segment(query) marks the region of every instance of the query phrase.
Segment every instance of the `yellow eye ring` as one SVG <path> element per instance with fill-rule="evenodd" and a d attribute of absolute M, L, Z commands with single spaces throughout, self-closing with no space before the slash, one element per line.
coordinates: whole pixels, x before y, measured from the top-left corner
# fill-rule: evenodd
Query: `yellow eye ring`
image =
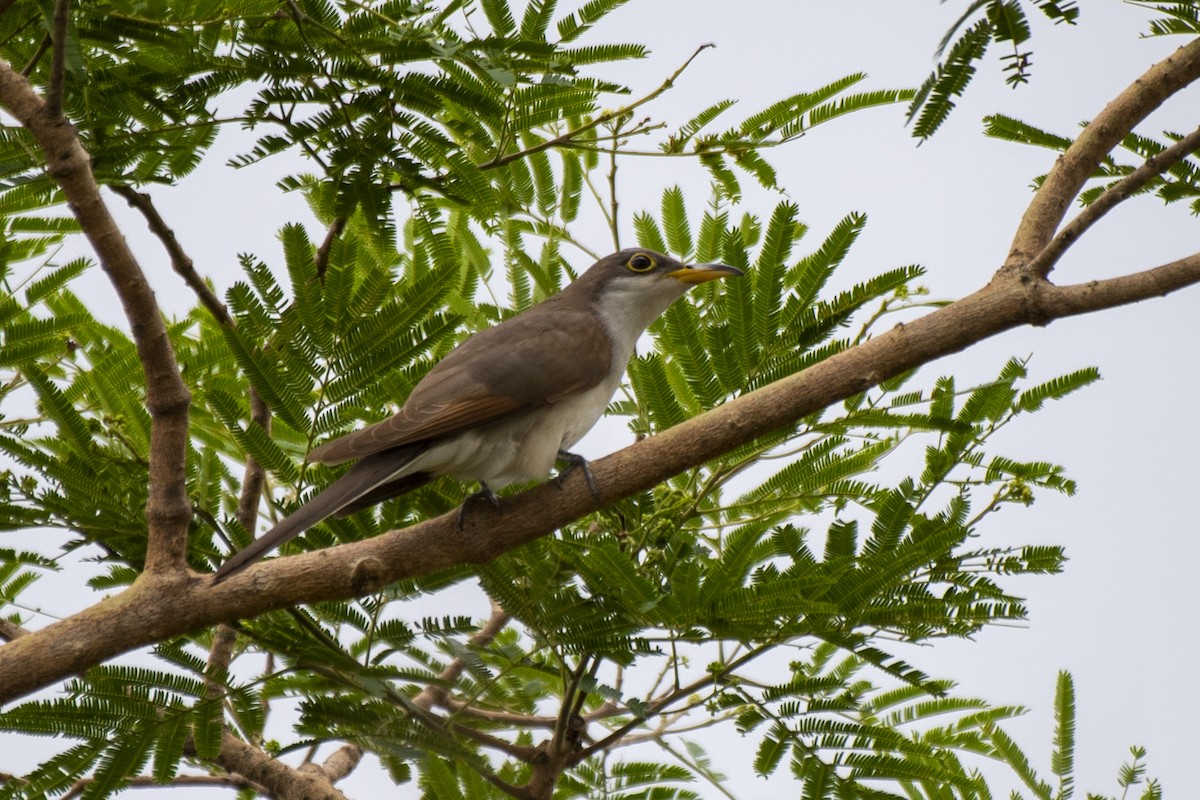
<path fill-rule="evenodd" d="M 656 265 L 656 260 L 651 256 L 644 253 L 639 253 L 630 257 L 627 263 L 627 267 L 632 271 L 641 273 L 651 271 Z"/>

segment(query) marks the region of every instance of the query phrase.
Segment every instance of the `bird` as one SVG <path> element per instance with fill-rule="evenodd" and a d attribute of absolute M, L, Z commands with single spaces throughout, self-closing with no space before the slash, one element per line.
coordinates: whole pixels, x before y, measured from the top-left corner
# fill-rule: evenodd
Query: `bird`
<path fill-rule="evenodd" d="M 617 391 L 640 336 L 671 305 L 695 285 L 744 273 L 721 262 L 690 265 L 646 248 L 623 249 L 599 260 L 562 290 L 526 310 L 469 337 L 438 362 L 415 386 L 401 408 L 391 417 L 321 445 L 308 453 L 307 462 L 335 465 L 354 460 L 348 471 L 256 540 L 229 558 L 214 575 L 214 584 L 231 577 L 278 546 L 330 516 L 346 516 L 444 476 L 480 484 L 481 490 L 465 500 L 459 518 L 472 498 L 480 495 L 498 504 L 494 490 L 516 482 L 547 477 L 558 460 L 568 465 L 559 475 L 581 466 L 594 495 L 596 488 L 586 460 L 568 450 L 594 426 Z"/>

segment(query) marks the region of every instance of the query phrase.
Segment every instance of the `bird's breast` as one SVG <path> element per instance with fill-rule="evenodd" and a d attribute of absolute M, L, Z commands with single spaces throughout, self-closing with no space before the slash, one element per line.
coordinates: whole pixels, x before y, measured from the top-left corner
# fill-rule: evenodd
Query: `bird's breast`
<path fill-rule="evenodd" d="M 545 479 L 553 469 L 559 450 L 570 448 L 586 434 L 603 414 L 619 383 L 621 375 L 616 374 L 590 389 L 480 427 L 434 442 L 427 452 L 414 461 L 408 471 L 429 473 L 436 476 L 449 476 L 467 482 L 483 481 L 496 489 L 515 482 Z"/>

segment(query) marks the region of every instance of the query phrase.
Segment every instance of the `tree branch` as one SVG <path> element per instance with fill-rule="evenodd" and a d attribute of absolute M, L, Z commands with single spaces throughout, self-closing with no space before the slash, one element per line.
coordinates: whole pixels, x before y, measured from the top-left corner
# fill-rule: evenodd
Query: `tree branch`
<path fill-rule="evenodd" d="M 330 777 L 318 765 L 308 765 L 304 768 L 295 769 L 244 742 L 227 729 L 222 732 L 221 752 L 215 761 L 224 769 L 264 788 L 271 796 L 280 800 L 347 800 L 346 796 L 332 785 Z"/>
<path fill-rule="evenodd" d="M 1185 159 L 1200 147 L 1200 127 L 1160 153 L 1149 158 L 1121 181 L 1111 187 L 1097 198 L 1059 232 L 1028 266 L 1030 272 L 1043 277 L 1047 276 L 1069 247 L 1091 227 L 1113 208 L 1175 164 Z"/>
<path fill-rule="evenodd" d="M 180 275 L 202 304 L 221 325 L 231 325 L 233 321 L 226 307 L 196 270 L 193 261 L 179 243 L 174 232 L 159 213 L 149 194 L 140 192 L 127 184 L 113 184 L 108 187 L 143 215 L 151 232 L 159 239 L 167 253 L 174 271 Z"/>
<path fill-rule="evenodd" d="M 165 784 L 151 775 L 129 777 L 125 781 L 125 786 L 131 788 L 196 787 L 225 788 L 241 789 L 255 788 L 244 779 L 234 776 L 206 775 L 177 775 Z M 95 779 L 85 777 L 73 785 L 69 791 L 61 796 L 62 800 L 67 800 L 80 795 Z"/>
<path fill-rule="evenodd" d="M 342 235 L 347 221 L 344 217 L 336 217 L 330 225 L 324 238 L 315 255 L 315 270 L 318 281 L 323 284 L 327 270 L 332 246 L 335 240 Z"/>
<path fill-rule="evenodd" d="M 168 603 L 158 582 L 145 580 L 89 609 L 0 647 L 0 703 L 55 682 L 125 651 L 206 626 L 303 603 L 360 596 L 392 583 L 454 566 L 483 562 L 547 534 L 614 501 L 648 489 L 682 471 L 708 461 L 889 378 L 1024 324 L 1044 325 L 1054 319 L 1124 305 L 1200 283 L 1200 253 L 1159 267 L 1124 277 L 1059 288 L 1044 281 L 1025 281 L 1002 270 L 986 288 L 846 351 L 592 463 L 593 475 L 604 499 L 593 497 L 582 475 L 569 477 L 560 487 L 553 481 L 501 500 L 499 509 L 480 508 L 460 526 L 455 512 L 367 540 L 257 564 L 213 588 L 210 575 L 191 574 Z"/>
<path fill-rule="evenodd" d="M 1099 164 L 1135 126 L 1171 96 L 1200 77 L 1200 38 L 1185 45 L 1144 73 L 1103 109 L 1055 163 L 1023 216 L 1016 232 L 1005 264 L 1006 268 L 1017 268 L 1034 258 L 1047 246 L 1082 186 L 1092 175 Z"/>
<path fill-rule="evenodd" d="M 45 157 L 49 172 L 58 184 L 121 300 L 146 378 L 147 407 L 152 419 L 148 501 L 146 511 L 149 532 L 145 570 L 175 582 L 185 579 L 185 556 L 190 507 L 186 490 L 189 392 L 182 381 L 174 353 L 152 289 L 102 199 L 90 167 L 90 160 L 71 124 L 44 102 L 8 62 L 0 60 L 0 105 L 30 131 Z"/>
<path fill-rule="evenodd" d="M 460 658 L 455 658 L 439 675 L 436 684 L 432 684 L 413 697 L 410 703 L 428 712 L 434 705 L 445 705 L 448 698 L 447 688 L 456 682 L 465 668 L 465 662 Z M 474 634 L 468 640 L 468 646 L 476 648 L 487 647 L 508 624 L 510 617 L 496 601 L 491 600 L 491 614 L 487 622 Z"/>
<path fill-rule="evenodd" d="M 0 619 L 0 639 L 11 641 L 23 636 L 29 635 L 30 631 L 21 626 L 4 619 Z"/>

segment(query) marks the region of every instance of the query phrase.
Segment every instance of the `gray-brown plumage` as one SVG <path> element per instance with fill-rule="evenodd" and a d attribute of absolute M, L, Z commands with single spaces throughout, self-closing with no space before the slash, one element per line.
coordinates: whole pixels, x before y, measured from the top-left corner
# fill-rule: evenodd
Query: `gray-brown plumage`
<path fill-rule="evenodd" d="M 721 263 L 688 267 L 668 256 L 642 249 L 626 249 L 600 260 L 561 292 L 503 322 L 470 337 L 433 367 L 413 390 L 401 409 L 392 417 L 313 449 L 307 458 L 311 463 L 336 464 L 358 459 L 345 474 L 242 551 L 230 558 L 214 576 L 221 581 L 328 516 L 346 514 L 375 504 L 444 475 L 481 483 L 486 493 L 514 482 L 546 477 L 559 457 L 573 458 L 567 451 L 593 427 L 616 391 L 638 338 L 664 310 L 694 284 L 742 273 Z"/>

